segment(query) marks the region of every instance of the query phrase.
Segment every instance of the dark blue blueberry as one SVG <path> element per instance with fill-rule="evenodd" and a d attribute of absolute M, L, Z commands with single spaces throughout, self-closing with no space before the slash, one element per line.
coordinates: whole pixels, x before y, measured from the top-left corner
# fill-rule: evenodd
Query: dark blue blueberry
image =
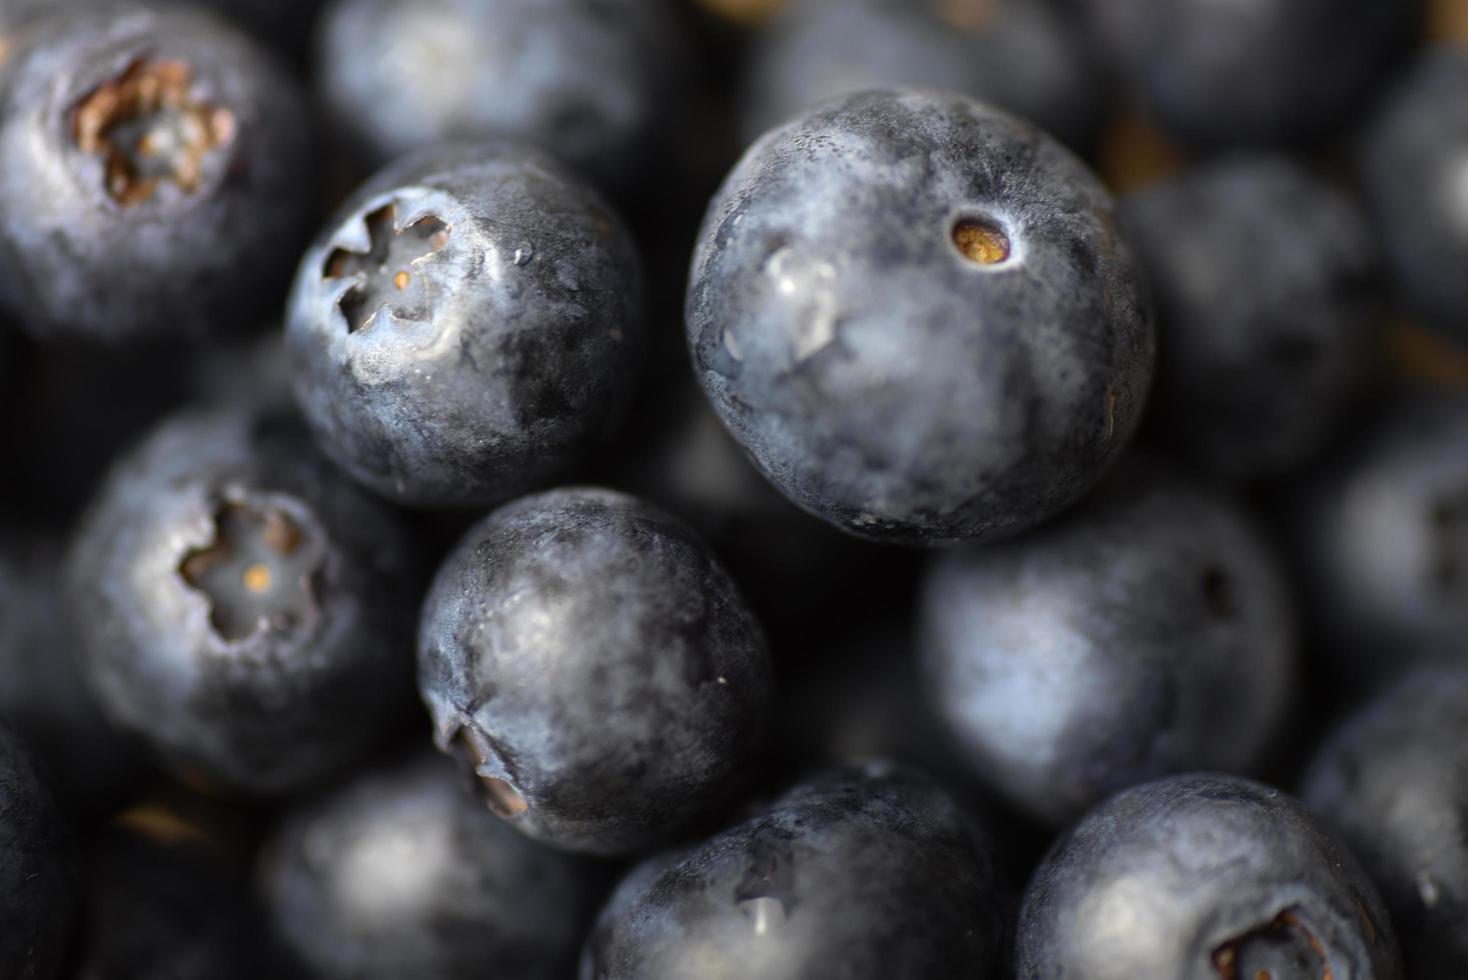
<path fill-rule="evenodd" d="M 142 760 L 138 744 L 109 725 L 86 686 L 61 606 L 59 550 L 50 543 L 0 535 L 0 721 L 26 740 L 62 804 L 86 814 L 110 812 L 138 776 Z"/>
<path fill-rule="evenodd" d="M 370 166 L 377 166 L 407 151 L 448 139 L 508 136 L 535 144 L 609 188 L 629 188 L 643 179 L 680 92 L 678 63 L 684 56 L 672 9 L 662 0 L 336 0 L 325 9 L 320 27 L 317 67 L 322 98 L 349 143 Z"/>
<path fill-rule="evenodd" d="M 1332 463 L 1313 472 L 1293 503 L 1289 526 L 1297 539 L 1297 555 L 1314 622 L 1332 658 L 1331 672 L 1348 683 L 1365 684 L 1418 658 L 1416 653 L 1460 642 L 1468 633 L 1468 392 L 1407 395 L 1380 406 L 1370 425 Z"/>
<path fill-rule="evenodd" d="M 598 489 L 565 489 L 524 498 L 494 512 L 470 530 L 441 567 L 425 604 L 419 636 L 419 683 L 441 751 L 458 753 L 475 772 L 490 806 L 528 835 L 565 849 L 607 854 L 625 853 L 657 844 L 718 798 L 759 740 L 770 695 L 769 662 L 761 633 L 726 573 L 686 525 L 633 497 Z"/>
<path fill-rule="evenodd" d="M 1363 191 L 1375 231 L 1381 238 L 1398 288 L 1407 304 L 1430 323 L 1468 344 L 1468 234 L 1468 53 L 1446 45 L 1428 50 L 1384 98 L 1359 140 L 1357 159 Z"/>
<path fill-rule="evenodd" d="M 621 224 L 592 190 L 537 149 L 497 142 L 436 147 L 390 165 L 354 195 L 301 261 L 288 313 L 287 339 L 297 400 L 325 452 L 360 482 L 402 504 L 433 507 L 487 506 L 543 484 L 586 456 L 615 423 L 633 387 L 642 337 L 639 274 L 635 251 Z"/>
<path fill-rule="evenodd" d="M 1168 778 L 1125 791 L 1093 810 L 1055 845 L 1030 882 L 1019 918 L 1017 980 L 1135 980 L 1142 977 L 1204 980 L 1401 980 L 1403 974 L 1391 924 L 1377 891 L 1349 853 L 1324 833 L 1301 804 L 1272 787 L 1234 777 L 1196 774 Z"/>
<path fill-rule="evenodd" d="M 1215 0 L 1079 0 L 1098 48 L 1154 121 L 1174 137 L 1201 147 L 1300 145 L 1328 138 L 1353 121 L 1398 59 L 1421 34 L 1423 0 L 1247 0 L 1243 3 L 1220 3 Z"/>
<path fill-rule="evenodd" d="M 1241 771 L 1259 764 L 1285 714 L 1295 659 L 1295 625 L 1282 568 L 1249 519 L 1226 497 L 1157 468 L 1131 462 L 1118 471 L 1085 503 L 1059 520 L 1014 541 L 947 554 L 937 561 L 924 584 L 921 600 L 922 648 L 930 697 L 966 749 L 972 769 L 1029 812 L 1055 826 L 1069 822 L 1111 792 L 1170 773 L 1202 768 Z"/>
<path fill-rule="evenodd" d="M 311 143 L 304 100 L 276 65 L 234 29 L 213 17 L 179 8 L 123 4 L 47 19 L 7 60 L 0 81 L 0 150 L 7 164 L 0 172 L 0 306 L 40 338 L 77 338 L 118 343 L 142 339 L 214 335 L 231 326 L 251 325 L 277 305 L 309 231 L 314 201 Z"/>
<path fill-rule="evenodd" d="M 1424 667 L 1379 693 L 1336 730 L 1321 749 L 1304 783 L 1303 797 L 1308 806 L 1352 848 L 1381 890 L 1401 938 L 1409 975 L 1417 980 L 1459 980 L 1468 974 L 1468 935 L 1462 927 L 1468 912 L 1468 842 L 1462 829 L 1468 825 L 1468 769 L 1463 762 L 1463 746 L 1468 743 L 1468 674 L 1461 663 L 1450 667 Z"/>
<path fill-rule="evenodd" d="M 996 537 L 1034 525 L 1081 497 L 1128 440 L 1137 422 L 1151 377 L 1153 334 L 1142 279 L 1115 227 L 1110 196 L 1086 167 L 1056 142 L 1028 124 L 962 96 L 899 90 L 848 96 L 767 135 L 747 153 L 710 206 L 694 261 L 687 305 L 688 337 L 699 377 L 724 422 L 767 477 L 800 506 L 850 532 L 874 539 L 927 545 Z"/>
<path fill-rule="evenodd" d="M 77 945 L 75 977 L 85 980 L 256 980 L 262 977 L 283 977 L 269 953 L 264 920 L 251 896 L 248 877 L 188 824 L 165 823 L 163 835 L 156 837 L 112 826 L 88 853 L 85 910 Z"/>
<path fill-rule="evenodd" d="M 1335 434 L 1366 382 L 1380 322 L 1376 243 L 1353 201 L 1284 157 L 1256 155 L 1215 163 L 1135 193 L 1119 202 L 1123 224 L 1152 281 L 1160 326 L 1154 415 L 1178 449 L 1220 475 L 1240 480 L 1278 475 L 1313 460 Z"/>
<path fill-rule="evenodd" d="M 312 977 L 321 980 L 456 980 L 476 975 L 534 980 L 566 977 L 574 966 L 576 950 L 593 909 L 587 872 L 571 858 L 524 838 L 498 820 L 468 791 L 449 761 L 433 754 L 360 777 L 317 801 L 289 813 L 264 853 L 260 877 L 275 929 Z"/>
<path fill-rule="evenodd" d="M 648 860 L 630 873 L 603 911 L 582 955 L 581 980 L 732 980 L 757 977 L 763 980 L 971 977 L 998 977 L 1002 966 L 1003 898 L 996 880 L 994 845 L 934 784 L 914 772 L 872 764 L 826 772 L 786 793 L 766 810 L 702 843 Z"/>
<path fill-rule="evenodd" d="M 17 980 L 51 980 L 58 975 L 65 954 L 78 898 L 75 846 L 70 827 L 36 772 L 17 737 L 0 725 L 0 976 Z"/>
<path fill-rule="evenodd" d="M 1104 117 L 1106 88 L 1084 42 L 1061 11 L 1048 0 L 797 0 L 757 38 L 749 69 L 743 111 L 748 139 L 829 98 L 867 89 L 897 86 L 919 86 L 963 92 L 1028 118 L 1075 149 L 1090 147 Z"/>
<path fill-rule="evenodd" d="M 104 707 L 122 727 L 141 735 L 175 770 L 230 789 L 269 794 L 298 790 L 364 754 L 411 699 L 412 617 L 416 580 L 408 541 L 391 513 L 338 475 L 314 450 L 303 427 L 285 415 L 235 408 L 173 416 L 119 462 L 77 532 L 68 566 L 68 609 L 81 634 L 85 673 Z"/>

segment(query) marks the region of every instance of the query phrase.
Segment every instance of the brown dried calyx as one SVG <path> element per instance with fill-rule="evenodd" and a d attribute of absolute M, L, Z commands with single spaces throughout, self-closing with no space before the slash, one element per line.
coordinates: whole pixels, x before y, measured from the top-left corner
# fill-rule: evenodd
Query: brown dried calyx
<path fill-rule="evenodd" d="M 236 132 L 235 118 L 229 110 L 196 100 L 190 92 L 193 70 L 183 61 L 142 59 L 132 62 L 122 74 L 91 91 L 72 109 L 72 138 L 81 150 L 104 159 L 106 190 L 121 206 L 132 206 L 150 199 L 163 179 L 170 180 L 186 193 L 195 193 L 201 180 L 204 159 L 215 149 L 232 143 Z"/>

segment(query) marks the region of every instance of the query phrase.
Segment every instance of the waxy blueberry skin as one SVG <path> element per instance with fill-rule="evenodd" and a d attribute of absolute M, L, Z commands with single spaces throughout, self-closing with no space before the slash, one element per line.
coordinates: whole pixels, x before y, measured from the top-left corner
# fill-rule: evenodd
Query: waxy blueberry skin
<path fill-rule="evenodd" d="M 0 305 L 37 338 L 129 343 L 144 339 L 203 338 L 233 327 L 252 326 L 275 311 L 310 230 L 314 206 L 313 155 L 305 101 L 285 72 L 236 29 L 212 16 L 185 8 L 125 3 L 78 10 L 40 22 L 6 61 L 0 80 L 0 147 L 7 164 L 0 172 Z"/>
<path fill-rule="evenodd" d="M 1242 481 L 1279 476 L 1314 460 L 1327 447 L 1365 389 L 1382 321 L 1378 244 L 1355 201 L 1283 156 L 1259 153 L 1200 166 L 1179 177 L 1145 187 L 1118 202 L 1123 224 L 1152 281 L 1158 316 L 1158 363 L 1152 415 L 1177 451 L 1225 478 Z"/>
<path fill-rule="evenodd" d="M 325 452 L 359 482 L 400 504 L 422 507 L 487 506 L 537 487 L 587 456 L 618 421 L 635 382 L 643 332 L 639 266 L 634 248 L 620 222 L 591 188 L 538 150 L 509 142 L 443 145 L 410 155 L 381 172 L 352 196 L 300 263 L 285 330 L 296 400 Z"/>
<path fill-rule="evenodd" d="M 0 976 L 22 980 L 51 980 L 58 975 L 66 952 L 78 895 L 75 846 L 72 831 L 37 772 L 18 737 L 0 725 Z"/>
<path fill-rule="evenodd" d="M 1391 923 L 1376 889 L 1347 850 L 1328 836 L 1299 802 L 1272 787 L 1236 777 L 1190 773 L 1128 789 L 1095 808 L 1054 845 L 1030 882 L 1019 917 L 1016 972 L 1018 980 L 1246 980 L 1401 980 L 1404 976 Z"/>
<path fill-rule="evenodd" d="M 347 481 L 317 452 L 298 420 L 271 410 L 234 407 L 173 415 L 118 462 L 77 530 L 67 564 L 67 609 L 79 631 L 84 674 L 104 708 L 118 725 L 143 737 L 172 768 L 228 790 L 264 795 L 294 792 L 325 778 L 367 751 L 411 703 L 413 605 L 418 594 L 417 563 L 404 530 L 385 507 Z"/>
<path fill-rule="evenodd" d="M 1424 51 L 1410 70 L 1388 90 L 1358 139 L 1356 161 L 1365 200 L 1376 232 L 1381 236 L 1398 291 L 1409 307 L 1431 325 L 1468 344 L 1468 235 L 1468 186 L 1464 177 L 1464 156 L 1468 151 L 1468 55 L 1458 48 L 1444 45 Z"/>
<path fill-rule="evenodd" d="M 686 309 L 688 339 L 698 377 L 724 422 L 764 474 L 798 505 L 852 533 L 875 540 L 930 545 L 995 538 L 1030 527 L 1067 506 L 1089 489 L 1132 435 L 1152 376 L 1153 334 L 1144 283 L 1115 224 L 1110 197 L 1095 177 L 1061 145 L 1028 124 L 964 96 L 916 91 L 866 92 L 838 100 L 764 136 L 747 152 L 709 207 L 694 258 Z"/>
<path fill-rule="evenodd" d="M 1421 34 L 1424 0 L 1247 0 L 1225 3 L 1208 0 L 1083 0 L 1078 4 L 1098 50 L 1152 119 L 1173 137 L 1203 149 L 1312 145 L 1337 133 L 1364 109 L 1392 68 Z"/>
<path fill-rule="evenodd" d="M 1031 815 L 1053 826 L 1065 825 L 1112 792 L 1168 774 L 1199 769 L 1246 772 L 1261 763 L 1289 708 L 1298 633 L 1283 566 L 1247 515 L 1225 495 L 1154 464 L 1128 459 L 1083 503 L 1060 518 L 1013 541 L 949 552 L 935 561 L 921 589 L 921 658 L 929 697 L 960 743 L 970 768 Z"/>
<path fill-rule="evenodd" d="M 844 980 L 921 980 L 928 977 L 1001 977 L 1004 906 L 992 841 L 924 775 L 879 762 L 825 771 L 796 786 L 760 812 L 705 841 L 643 862 L 629 874 L 604 908 L 583 952 L 580 980 L 711 980 L 837 978 Z"/>
<path fill-rule="evenodd" d="M 564 978 L 574 966 L 577 945 L 594 909 L 589 886 L 595 879 L 572 858 L 529 840 L 504 825 L 472 794 L 452 762 L 431 751 L 361 777 L 288 813 L 264 850 L 259 876 L 277 935 L 317 980 L 453 980 L 473 976 L 503 976 L 526 980 Z"/>
<path fill-rule="evenodd" d="M 424 605 L 419 635 L 419 684 L 440 750 L 457 753 L 476 772 L 490 806 L 528 835 L 565 850 L 622 855 L 657 844 L 719 798 L 762 734 L 770 697 L 770 667 L 762 633 L 722 567 L 684 524 L 652 506 L 613 491 L 572 487 L 530 496 L 503 506 L 470 529 L 441 566 Z"/>
<path fill-rule="evenodd" d="M 1353 849 L 1382 891 L 1401 940 L 1409 975 L 1417 980 L 1455 980 L 1468 974 L 1468 936 L 1462 927 L 1468 911 L 1468 844 L 1461 829 L 1468 823 L 1468 770 L 1462 762 L 1463 747 L 1468 741 L 1468 674 L 1459 655 L 1458 663 L 1421 667 L 1372 698 L 1336 729 L 1321 748 L 1304 781 L 1302 795 L 1309 808 Z"/>
<path fill-rule="evenodd" d="M 1079 30 L 1048 0 L 796 0 L 756 38 L 743 104 L 744 132 L 749 140 L 830 98 L 877 87 L 914 86 L 963 92 L 1027 118 L 1080 152 L 1092 144 L 1104 118 L 1107 88 Z"/>
<path fill-rule="evenodd" d="M 608 190 L 631 188 L 645 177 L 679 94 L 683 42 L 667 0 L 336 0 L 325 7 L 318 31 L 318 86 L 321 98 L 352 149 L 374 168 L 414 148 L 447 140 L 506 137 L 535 144 Z"/>

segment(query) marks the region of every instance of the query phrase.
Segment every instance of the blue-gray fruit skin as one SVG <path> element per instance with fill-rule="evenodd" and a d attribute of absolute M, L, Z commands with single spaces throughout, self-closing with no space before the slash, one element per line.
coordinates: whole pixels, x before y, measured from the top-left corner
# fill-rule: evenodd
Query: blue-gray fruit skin
<path fill-rule="evenodd" d="M 259 876 L 275 931 L 310 976 L 322 980 L 451 980 L 480 975 L 539 980 L 566 977 L 574 967 L 576 950 L 593 910 L 587 870 L 569 857 L 531 841 L 507 827 L 474 797 L 451 762 L 431 752 L 381 770 L 367 773 L 326 796 L 287 813 L 263 855 Z"/>
<path fill-rule="evenodd" d="M 1433 326 L 1468 344 L 1468 243 L 1468 186 L 1464 186 L 1463 155 L 1468 144 L 1468 55 L 1457 48 L 1445 45 L 1426 50 L 1404 76 L 1387 92 L 1358 139 L 1356 159 L 1363 195 L 1376 232 L 1381 238 L 1398 291 L 1411 310 Z"/>
<path fill-rule="evenodd" d="M 400 504 L 421 507 L 487 506 L 542 485 L 589 454 L 618 420 L 635 382 L 643 331 L 638 260 L 624 227 L 592 189 L 537 149 L 502 141 L 433 147 L 392 164 L 355 193 L 301 261 L 289 306 L 287 340 L 297 402 L 325 452 L 362 484 Z"/>
<path fill-rule="evenodd" d="M 51 980 L 58 975 L 66 951 L 78 898 L 75 844 L 70 826 L 39 777 L 19 738 L 0 725 L 0 925 L 0 976 L 17 980 Z"/>
<path fill-rule="evenodd" d="M 1144 283 L 1115 224 L 1110 196 L 1088 169 L 1056 141 L 1021 120 L 957 94 L 903 90 L 846 96 L 766 135 L 748 151 L 709 206 L 693 263 L 686 308 L 688 338 L 697 375 L 725 424 L 766 476 L 795 503 L 847 531 L 873 540 L 929 545 L 995 538 L 1031 527 L 1072 503 L 1090 488 L 1133 433 L 1152 377 L 1153 333 Z M 971 260 L 957 243 L 966 232 L 975 246 Z"/>
<path fill-rule="evenodd" d="M 1377 92 L 1382 81 L 1421 35 L 1424 0 L 1249 0 L 1246 7 L 1203 0 L 1080 0 L 1079 6 L 1099 52 L 1151 118 L 1171 136 L 1202 149 L 1299 146 L 1319 143 L 1351 124 Z"/>
<path fill-rule="evenodd" d="M 325 8 L 318 29 L 317 81 L 320 96 L 349 146 L 374 168 L 414 148 L 450 139 L 509 137 L 535 144 L 610 190 L 633 188 L 645 174 L 678 97 L 682 41 L 670 6 L 662 0 L 337 0 Z"/>
<path fill-rule="evenodd" d="M 1011 542 L 948 553 L 934 563 L 920 591 L 921 651 L 928 695 L 965 750 L 971 768 L 1031 815 L 1053 826 L 1065 825 L 1111 792 L 1168 774 L 1198 769 L 1245 771 L 1258 764 L 1285 716 L 1296 657 L 1296 618 L 1280 562 L 1247 515 L 1225 495 L 1155 465 L 1129 459 L 1083 504 L 1056 521 Z"/>
<path fill-rule="evenodd" d="M 210 15 L 182 8 L 125 3 L 51 18 L 36 27 L 6 61 L 0 81 L 0 147 L 7 164 L 0 172 L 0 306 L 37 337 L 121 344 L 147 339 L 212 337 L 234 327 L 253 326 L 277 305 L 309 233 L 314 210 L 313 152 L 305 100 L 282 70 L 236 29 Z M 180 105 L 137 111 L 159 125 L 150 137 L 174 153 L 129 150 L 143 135 L 125 115 L 148 98 L 116 100 L 117 114 L 107 115 L 107 95 L 150 71 L 171 71 Z M 126 168 L 145 164 L 158 171 L 121 176 Z"/>
<path fill-rule="evenodd" d="M 1018 980 L 1131 980 L 1143 977 L 1176 980 L 1322 980 L 1399 980 L 1404 976 L 1391 924 L 1375 887 L 1346 849 L 1328 836 L 1299 802 L 1272 787 L 1240 778 L 1207 774 L 1174 776 L 1125 791 L 1094 809 L 1054 845 L 1030 882 L 1019 916 L 1016 973 Z"/>
<path fill-rule="evenodd" d="M 1179 451 L 1223 477 L 1240 481 L 1278 476 L 1311 461 L 1328 445 L 1366 383 L 1381 320 L 1377 244 L 1355 202 L 1283 156 L 1255 154 L 1211 164 L 1122 198 L 1119 208 L 1128 236 L 1150 275 L 1158 314 L 1158 360 L 1153 414 Z"/>
<path fill-rule="evenodd" d="M 234 407 L 175 414 L 119 460 L 79 527 L 67 562 L 67 608 L 80 633 L 83 669 L 94 692 L 116 724 L 141 736 L 174 770 L 226 790 L 266 796 L 298 791 L 342 769 L 368 751 L 411 703 L 413 605 L 417 595 L 417 565 L 405 533 L 388 509 L 343 478 L 312 447 L 309 435 L 295 419 L 269 411 Z"/>
<path fill-rule="evenodd" d="M 1302 798 L 1322 822 L 1334 829 L 1353 850 L 1381 890 L 1399 935 L 1410 976 L 1419 980 L 1457 980 L 1468 975 L 1468 937 L 1462 926 L 1468 911 L 1468 843 L 1461 830 L 1468 822 L 1468 774 L 1461 752 L 1468 739 L 1468 669 L 1459 664 L 1422 667 L 1381 692 L 1350 716 L 1323 744 L 1303 783 Z"/>
<path fill-rule="evenodd" d="M 758 814 L 703 842 L 647 860 L 628 875 L 603 910 L 583 952 L 580 980 L 744 980 L 801 980 L 814 977 L 909 980 L 934 977 L 1000 977 L 1003 907 L 992 841 L 922 774 L 876 762 L 826 771 L 796 786 Z"/>
<path fill-rule="evenodd" d="M 797 0 L 755 40 L 742 108 L 748 140 L 819 103 L 850 92 L 893 86 L 914 86 L 964 92 L 1025 117 L 1082 153 L 1094 140 L 1105 115 L 1107 88 L 1083 38 L 1049 0 L 1009 0 L 971 4 L 889 0 Z"/>
<path fill-rule="evenodd" d="M 761 737 L 771 694 L 770 666 L 763 636 L 728 576 L 699 539 L 682 522 L 635 498 L 601 489 L 569 488 L 526 497 L 504 506 L 471 528 L 441 566 L 425 603 L 419 633 L 419 689 L 432 715 L 437 746 L 460 755 L 476 772 L 491 805 L 521 831 L 561 849 L 611 855 L 654 847 L 719 798 Z"/>
<path fill-rule="evenodd" d="M 1369 424 L 1340 454 L 1311 473 L 1293 498 L 1289 522 L 1311 619 L 1332 659 L 1332 674 L 1346 685 L 1364 687 L 1422 657 L 1419 652 L 1450 649 L 1468 635 L 1468 429 L 1468 392 L 1406 392 L 1382 403 Z"/>

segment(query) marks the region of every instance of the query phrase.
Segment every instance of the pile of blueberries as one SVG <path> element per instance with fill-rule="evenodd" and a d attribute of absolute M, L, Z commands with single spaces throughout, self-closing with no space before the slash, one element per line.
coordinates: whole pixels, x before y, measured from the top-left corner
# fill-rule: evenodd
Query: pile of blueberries
<path fill-rule="evenodd" d="M 1459 0 L 0 0 L 0 825 L 0 980 L 1466 980 L 1468 971 L 1468 32 Z"/>

